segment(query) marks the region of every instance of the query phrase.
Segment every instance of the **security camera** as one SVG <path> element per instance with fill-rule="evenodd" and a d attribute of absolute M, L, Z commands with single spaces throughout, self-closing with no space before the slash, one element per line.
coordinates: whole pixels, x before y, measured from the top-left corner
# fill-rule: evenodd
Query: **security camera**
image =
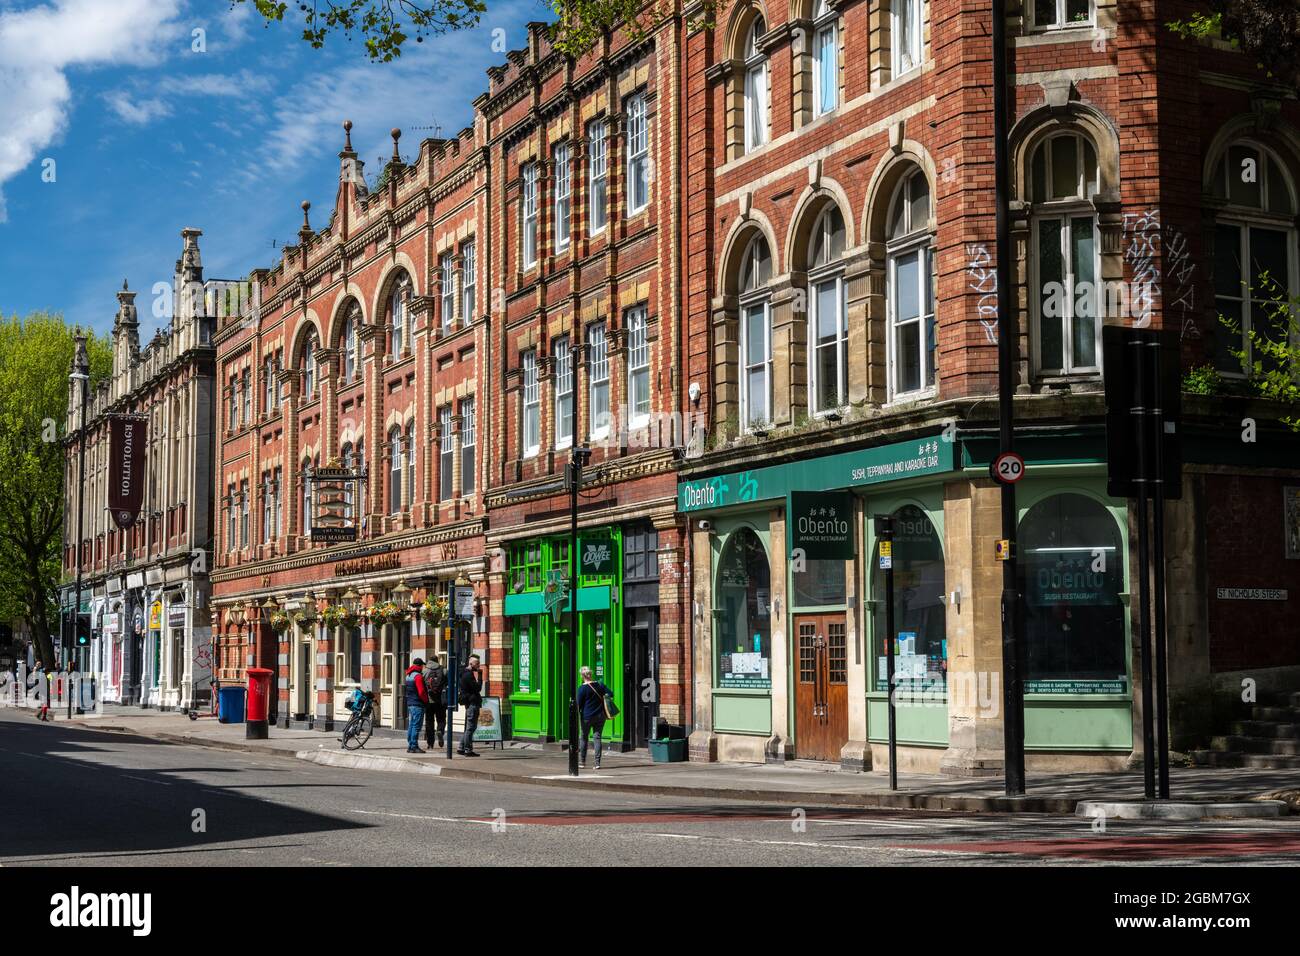
<path fill-rule="evenodd" d="M 712 524 L 710 520 L 706 519 L 702 519 L 698 521 L 698 526 L 701 531 L 708 532 L 712 532 Z"/>
<path fill-rule="evenodd" d="M 688 395 L 692 403 L 698 403 L 701 393 L 701 388 L 698 382 L 692 382 L 688 387 Z"/>

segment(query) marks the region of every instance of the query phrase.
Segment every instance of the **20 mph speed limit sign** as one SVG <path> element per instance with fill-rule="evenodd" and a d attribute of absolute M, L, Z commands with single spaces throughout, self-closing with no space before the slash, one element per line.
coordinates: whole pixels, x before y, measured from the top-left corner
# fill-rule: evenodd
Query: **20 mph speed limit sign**
<path fill-rule="evenodd" d="M 990 466 L 990 474 L 994 481 L 1003 484 L 1013 484 L 1017 482 L 1024 476 L 1025 470 L 1024 458 L 1013 452 L 1003 452 L 994 459 Z"/>

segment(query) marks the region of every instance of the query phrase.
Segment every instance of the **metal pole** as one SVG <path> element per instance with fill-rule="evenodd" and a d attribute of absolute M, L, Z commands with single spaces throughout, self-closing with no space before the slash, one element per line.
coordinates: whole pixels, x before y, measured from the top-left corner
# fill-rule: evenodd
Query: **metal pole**
<path fill-rule="evenodd" d="M 1011 243 L 1008 207 L 1009 191 L 1006 13 L 1005 0 L 992 0 L 993 117 L 996 224 L 996 257 L 998 332 L 998 385 L 1000 416 L 1000 452 L 1013 451 L 1014 422 L 1012 402 L 1017 324 L 1011 288 Z M 1008 796 L 1024 795 L 1025 787 L 1021 626 L 1016 544 L 1017 514 L 1015 489 L 1012 483 L 1001 484 L 1001 535 L 1009 545 L 1003 568 L 1003 586 L 1001 602 L 1004 691 L 1004 745 L 1005 791 Z"/>
<path fill-rule="evenodd" d="M 89 372 L 88 357 L 85 351 L 85 338 L 79 335 L 75 353 L 76 369 L 75 377 L 79 380 L 80 389 L 78 493 L 75 600 L 73 610 L 73 629 L 69 659 L 75 652 L 79 627 L 82 585 L 84 514 L 86 419 L 88 397 L 88 386 Z M 69 717 L 72 717 L 72 701 L 69 693 Z M 68 671 L 70 681 L 71 667 Z"/>
<path fill-rule="evenodd" d="M 570 603 L 569 630 L 568 678 L 570 682 L 569 715 L 568 774 L 574 777 L 579 777 L 577 689 L 579 685 L 577 670 L 578 615 L 577 602 L 579 564 L 578 559 L 578 507 L 582 462 L 577 440 L 577 396 L 579 364 L 579 351 L 575 337 L 570 340 L 571 400 L 572 404 L 572 438 L 570 472 L 570 498 L 569 585 L 567 597 Z"/>
<path fill-rule="evenodd" d="M 1141 661 L 1144 790 L 1147 800 L 1156 797 L 1155 783 L 1153 701 L 1150 623 L 1151 601 L 1149 573 L 1148 526 L 1149 469 L 1148 456 L 1147 411 L 1149 406 L 1147 371 L 1142 342 L 1134 338 L 1129 344 L 1135 351 L 1136 360 L 1134 364 L 1137 405 L 1132 409 L 1135 420 L 1138 465 L 1137 469 L 1138 505 L 1137 523 L 1138 539 L 1139 611 L 1139 641 Z"/>
<path fill-rule="evenodd" d="M 1156 336 L 1149 343 L 1152 396 L 1149 433 L 1154 447 L 1153 560 L 1154 586 L 1154 629 L 1156 722 L 1158 729 L 1158 793 L 1161 798 L 1169 799 L 1169 741 L 1166 619 L 1164 506 L 1165 502 L 1163 445 L 1164 437 L 1163 382 L 1161 372 L 1161 344 Z"/>
<path fill-rule="evenodd" d="M 457 639 L 453 623 L 448 641 L 448 681 L 446 691 L 447 695 L 446 708 L 447 712 L 446 743 L 446 759 L 453 760 L 453 742 L 454 732 L 453 723 L 460 683 L 460 676 L 458 668 Z"/>

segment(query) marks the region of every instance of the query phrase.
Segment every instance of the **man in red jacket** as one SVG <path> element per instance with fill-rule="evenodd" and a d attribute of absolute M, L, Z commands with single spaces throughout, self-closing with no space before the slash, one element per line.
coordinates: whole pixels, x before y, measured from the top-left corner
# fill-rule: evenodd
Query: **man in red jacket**
<path fill-rule="evenodd" d="M 404 681 L 405 691 L 405 700 L 408 713 L 408 753 L 421 753 L 426 752 L 418 746 L 425 715 L 425 709 L 428 703 L 428 695 L 423 676 L 424 659 L 416 658 L 406 672 Z"/>

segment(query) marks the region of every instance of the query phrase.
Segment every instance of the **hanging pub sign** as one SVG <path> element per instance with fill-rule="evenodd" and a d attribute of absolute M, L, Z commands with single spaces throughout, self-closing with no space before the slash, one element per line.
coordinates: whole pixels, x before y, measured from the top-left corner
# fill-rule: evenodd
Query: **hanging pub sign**
<path fill-rule="evenodd" d="M 135 524 L 142 506 L 145 475 L 147 417 L 134 415 L 111 415 L 110 421 L 108 506 L 118 528 L 127 529 Z"/>
<path fill-rule="evenodd" d="M 615 569 L 615 550 L 611 537 L 606 536 L 580 539 L 580 572 L 583 577 L 600 577 L 612 575 Z"/>
<path fill-rule="evenodd" d="M 313 482 L 311 542 L 349 542 L 357 540 L 356 506 L 360 501 L 360 483 L 365 480 L 365 475 L 358 470 L 330 465 L 317 468 L 304 477 Z"/>
<path fill-rule="evenodd" d="M 791 491 L 789 521 L 792 549 L 802 549 L 804 557 L 809 560 L 848 560 L 854 557 L 854 496 L 852 492 L 806 491 Z"/>

